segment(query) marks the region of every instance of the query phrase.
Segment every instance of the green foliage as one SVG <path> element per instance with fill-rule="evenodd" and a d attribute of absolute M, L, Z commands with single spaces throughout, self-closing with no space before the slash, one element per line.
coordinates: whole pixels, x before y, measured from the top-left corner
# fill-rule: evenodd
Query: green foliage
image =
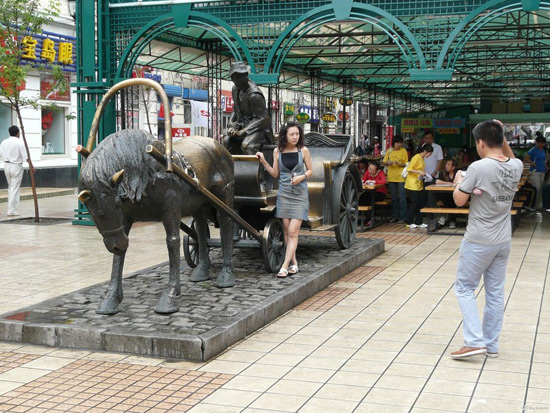
<path fill-rule="evenodd" d="M 36 108 L 40 107 L 40 96 L 28 97 L 21 97 L 21 91 L 24 87 L 27 76 L 32 71 L 51 72 L 56 81 L 55 88 L 65 90 L 69 86 L 60 68 L 34 64 L 30 61 L 22 59 L 24 52 L 24 37 L 42 33 L 42 26 L 51 21 L 53 17 L 58 16 L 60 9 L 60 0 L 49 0 L 42 10 L 40 0 L 0 0 L 0 96 L 9 101 L 14 107 L 16 111 L 23 107 L 31 107 Z"/>

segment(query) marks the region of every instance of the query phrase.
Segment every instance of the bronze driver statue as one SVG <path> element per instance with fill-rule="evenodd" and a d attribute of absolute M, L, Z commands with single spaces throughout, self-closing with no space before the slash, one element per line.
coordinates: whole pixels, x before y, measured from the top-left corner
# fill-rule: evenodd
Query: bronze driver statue
<path fill-rule="evenodd" d="M 270 118 L 266 106 L 265 97 L 257 85 L 248 78 L 250 67 L 242 62 L 232 62 L 229 75 L 234 85 L 232 89 L 232 96 L 234 104 L 234 111 L 230 121 L 225 144 L 231 154 L 238 154 L 255 155 L 264 144 L 274 144 Z"/>

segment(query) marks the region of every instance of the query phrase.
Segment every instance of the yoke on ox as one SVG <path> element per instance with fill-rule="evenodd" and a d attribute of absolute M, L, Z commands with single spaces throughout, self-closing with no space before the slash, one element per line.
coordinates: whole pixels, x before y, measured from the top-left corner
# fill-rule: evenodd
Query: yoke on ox
<path fill-rule="evenodd" d="M 122 275 L 125 255 L 128 247 L 128 235 L 133 223 L 137 221 L 161 221 L 164 225 L 169 256 L 169 281 L 154 311 L 160 313 L 172 313 L 178 311 L 177 298 L 180 294 L 180 233 L 181 217 L 190 215 L 195 219 L 199 250 L 199 263 L 193 270 L 190 281 L 210 280 L 209 271 L 210 264 L 207 245 L 207 219 L 212 219 L 213 203 L 216 207 L 222 242 L 223 266 L 216 280 L 217 287 L 229 287 L 235 284 L 232 266 L 232 248 L 233 224 L 230 217 L 234 190 L 234 173 L 232 156 L 222 145 L 209 138 L 197 137 L 180 141 L 172 146 L 170 116 L 166 120 L 166 130 L 165 145 L 146 132 L 139 130 L 122 130 L 107 137 L 92 151 L 100 118 L 106 103 L 120 89 L 142 83 L 157 90 L 165 107 L 169 107 L 168 100 L 160 85 L 148 79 L 130 79 L 113 86 L 104 97 L 95 114 L 86 148 L 78 146 L 77 151 L 86 158 L 79 180 L 79 198 L 87 207 L 109 251 L 114 254 L 110 284 L 106 296 L 95 311 L 100 314 L 115 314 L 123 298 Z"/>

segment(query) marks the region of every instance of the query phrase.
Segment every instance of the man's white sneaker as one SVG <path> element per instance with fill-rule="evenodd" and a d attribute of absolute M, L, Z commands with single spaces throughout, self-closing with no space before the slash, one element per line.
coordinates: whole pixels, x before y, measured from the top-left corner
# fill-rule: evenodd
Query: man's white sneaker
<path fill-rule="evenodd" d="M 417 225 L 415 224 L 406 224 L 406 228 L 412 229 L 416 229 L 417 227 Z"/>
<path fill-rule="evenodd" d="M 417 226 L 419 228 L 427 228 L 428 226 L 427 224 L 423 223 Z"/>

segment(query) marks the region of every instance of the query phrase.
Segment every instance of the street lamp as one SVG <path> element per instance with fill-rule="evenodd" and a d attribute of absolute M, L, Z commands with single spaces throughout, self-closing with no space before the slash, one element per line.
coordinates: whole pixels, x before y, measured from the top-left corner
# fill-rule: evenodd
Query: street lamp
<path fill-rule="evenodd" d="M 75 20 L 76 18 L 76 0 L 68 0 L 68 8 L 70 16 Z"/>

